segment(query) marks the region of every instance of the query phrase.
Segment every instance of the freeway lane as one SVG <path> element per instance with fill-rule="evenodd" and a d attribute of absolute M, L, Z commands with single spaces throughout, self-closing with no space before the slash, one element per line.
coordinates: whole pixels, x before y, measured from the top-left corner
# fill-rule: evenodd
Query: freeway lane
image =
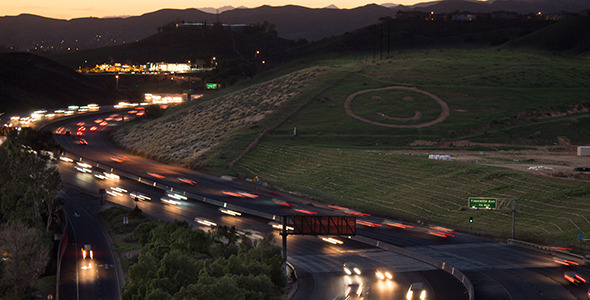
<path fill-rule="evenodd" d="M 288 243 L 289 260 L 293 261 L 302 277 L 302 282 L 306 282 L 305 277 L 314 277 L 311 291 L 303 286 L 296 296 L 302 299 L 343 299 L 346 283 L 352 280 L 366 284 L 370 292 L 364 299 L 390 299 L 394 295 L 402 297 L 406 286 L 415 281 L 423 282 L 429 287 L 429 278 L 421 275 L 421 271 L 434 269 L 430 266 L 400 255 L 394 257 L 380 249 L 350 240 L 344 240 L 344 245 L 332 245 L 312 236 L 290 236 Z M 239 217 L 233 217 L 221 214 L 215 206 L 197 202 L 188 202 L 181 206 L 170 206 L 157 200 L 164 192 L 136 182 L 128 180 L 100 180 L 89 174 L 75 171 L 72 163 L 61 162 L 58 167 L 67 186 L 74 185 L 80 187 L 81 192 L 69 191 L 76 196 L 66 198 L 67 205 L 73 205 L 89 213 L 81 216 L 77 219 L 91 219 L 90 214 L 95 214 L 99 207 L 99 197 L 97 192 L 99 187 L 105 188 L 114 185 L 130 190 L 139 190 L 146 195 L 151 197 L 152 201 L 141 201 L 139 205 L 143 211 L 162 221 L 185 221 L 194 226 L 207 230 L 193 221 L 194 216 L 208 219 L 220 224 L 233 225 L 243 232 L 247 229 L 254 230 L 263 234 L 273 233 L 275 239 L 280 245 L 280 238 L 277 231 L 267 224 L 268 220 L 246 215 Z M 342 264 L 347 261 L 354 261 L 366 271 L 366 275 L 354 277 L 343 275 Z M 396 276 L 393 281 L 377 281 L 373 273 L 376 268 L 390 267 Z M 136 204 L 125 192 L 122 196 L 106 196 L 109 203 L 130 207 Z M 450 289 L 450 293 L 464 293 L 463 287 L 453 278 L 451 284 L 455 289 Z M 88 299 L 93 299 L 92 288 L 88 288 L 85 292 Z M 435 278 L 450 278 L 449 276 L 440 272 Z M 445 288 L 440 287 L 441 299 L 445 299 Z M 431 287 L 429 292 L 434 298 L 435 292 Z M 393 286 L 399 287 L 394 291 Z"/>
<path fill-rule="evenodd" d="M 417 226 L 413 229 L 402 230 L 382 227 L 375 228 L 359 226 L 358 233 L 433 257 L 466 271 L 474 278 L 474 287 L 479 299 L 544 299 L 548 295 L 559 295 L 560 299 L 584 299 L 578 288 L 567 284 L 563 278 L 563 269 L 547 255 L 522 249 L 502 243 L 463 233 L 456 233 L 454 238 L 442 238 L 427 234 L 428 228 Z M 302 208 L 322 214 L 333 214 L 339 212 L 320 203 L 309 205 L 311 201 L 286 194 L 278 195 L 262 188 L 259 199 L 229 197 L 221 193 L 225 189 L 252 191 L 254 186 L 237 182 L 222 180 L 178 167 L 169 166 L 131 155 L 112 146 L 104 136 L 105 129 L 85 136 L 90 145 L 76 145 L 70 137 L 59 136 L 58 140 L 69 151 L 82 155 L 89 159 L 113 165 L 107 158 L 113 155 L 129 156 L 130 160 L 115 167 L 137 175 L 155 171 L 167 177 L 157 180 L 167 185 L 229 203 L 243 206 L 272 214 L 279 214 L 291 210 L 273 204 L 272 197 L 296 203 Z M 198 183 L 193 186 L 184 184 L 175 179 L 180 176 L 194 178 Z M 583 266 L 574 269 L 586 272 Z"/>
<path fill-rule="evenodd" d="M 60 299 L 120 299 L 119 290 L 119 276 L 114 268 L 115 264 L 109 245 L 101 229 L 101 225 L 97 222 L 80 202 L 80 197 L 70 197 L 70 193 L 60 193 L 60 197 L 64 198 L 64 208 L 69 218 L 69 242 L 62 263 L 63 268 L 60 279 Z M 81 251 L 86 245 L 90 245 L 93 253 L 93 260 L 89 257 L 83 259 Z"/>

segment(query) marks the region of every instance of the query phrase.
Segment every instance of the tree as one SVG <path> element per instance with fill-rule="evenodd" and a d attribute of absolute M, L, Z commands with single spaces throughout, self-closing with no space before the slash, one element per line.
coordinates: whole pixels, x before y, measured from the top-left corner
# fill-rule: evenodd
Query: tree
<path fill-rule="evenodd" d="M 0 252 L 7 252 L 7 258 L 3 267 L 2 280 L 12 285 L 16 297 L 21 297 L 27 286 L 34 281 L 43 273 L 48 262 L 51 245 L 51 242 L 39 229 L 31 228 L 24 224 L 19 222 L 14 222 L 3 225 L 0 229 Z"/>
<path fill-rule="evenodd" d="M 8 134 L 7 139 L 0 148 L 0 221 L 22 221 L 32 226 L 43 225 L 48 232 L 53 218 L 53 214 L 58 206 L 57 193 L 61 185 L 61 180 L 58 170 L 52 165 L 46 161 L 38 158 L 34 153 L 31 146 L 38 147 L 33 141 L 34 133 L 28 129 L 22 132 L 12 131 Z"/>

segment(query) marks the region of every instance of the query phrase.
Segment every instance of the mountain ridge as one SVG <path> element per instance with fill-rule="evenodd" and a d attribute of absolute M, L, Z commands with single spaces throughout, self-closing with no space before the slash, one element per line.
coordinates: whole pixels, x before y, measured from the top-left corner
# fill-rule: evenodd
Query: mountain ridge
<path fill-rule="evenodd" d="M 331 6 L 324 8 L 309 8 L 295 5 L 277 6 L 264 5 L 256 8 L 248 8 L 240 7 L 214 14 L 193 8 L 181 9 L 163 9 L 136 16 L 100 18 L 93 17 L 77 18 L 68 20 L 51 18 L 30 14 L 0 17 L 0 49 L 4 48 L 13 51 L 32 51 L 63 52 L 122 44 L 136 41 L 157 33 L 165 26 L 183 21 L 212 23 L 219 22 L 233 24 L 260 24 L 266 22 L 274 24 L 280 37 L 293 40 L 302 39 L 314 41 L 351 31 L 377 22 L 381 17 L 394 17 L 398 10 L 420 10 L 441 13 L 456 11 L 488 12 L 493 11 L 513 11 L 518 13 L 562 11 L 575 12 L 590 8 L 590 0 L 498 0 L 491 2 L 456 0 L 437 1 L 421 3 L 411 6 L 406 6 L 387 3 L 383 5 L 371 4 L 350 9 L 338 9 Z"/>

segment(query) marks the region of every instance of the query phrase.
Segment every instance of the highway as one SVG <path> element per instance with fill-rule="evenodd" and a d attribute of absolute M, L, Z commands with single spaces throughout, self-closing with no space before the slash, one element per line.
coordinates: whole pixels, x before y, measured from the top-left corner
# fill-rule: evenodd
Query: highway
<path fill-rule="evenodd" d="M 167 165 L 129 154 L 113 146 L 106 138 L 106 133 L 113 127 L 105 126 L 94 132 L 86 132 L 82 135 L 89 145 L 80 145 L 74 136 L 57 135 L 56 139 L 76 161 L 80 157 L 99 164 L 100 170 L 106 171 L 125 172 L 145 179 L 143 184 L 137 180 L 119 179 L 97 179 L 90 173 L 82 173 L 75 170 L 73 162 L 60 162 L 59 167 L 64 181 L 81 189 L 97 201 L 99 188 L 110 189 L 114 186 L 124 187 L 128 192 L 119 196 L 105 195 L 111 204 L 133 207 L 135 203 L 128 194 L 131 190 L 151 196 L 152 200 L 139 202 L 139 206 L 146 214 L 165 221 L 184 220 L 196 226 L 201 226 L 193 221 L 195 217 L 205 218 L 220 224 L 232 225 L 241 230 L 249 229 L 263 233 L 273 232 L 268 220 L 244 214 L 238 218 L 222 214 L 217 207 L 192 198 L 177 206 L 164 203 L 158 200 L 165 195 L 163 190 L 145 184 L 145 180 L 156 181 L 158 186 L 166 186 L 178 192 L 205 197 L 235 207 L 242 207 L 270 215 L 293 214 L 295 210 L 323 215 L 343 213 L 343 209 L 263 188 L 256 192 L 253 184 L 223 179 L 180 167 Z M 587 266 L 566 267 L 554 262 L 552 256 L 468 234 L 449 231 L 447 238 L 439 235 L 447 229 L 434 229 L 407 223 L 413 227 L 403 229 L 389 225 L 381 219 L 368 216 L 359 218 L 365 222 L 357 227 L 357 234 L 385 242 L 432 257 L 452 265 L 466 274 L 472 281 L 477 299 L 587 299 L 586 293 L 587 287 L 571 285 L 563 276 L 564 272 L 572 269 L 590 279 L 590 271 Z M 466 292 L 461 283 L 446 273 L 418 260 L 343 238 L 344 245 L 332 245 L 312 236 L 288 236 L 288 259 L 295 267 L 300 278 L 294 299 L 343 299 L 345 286 L 352 281 L 363 283 L 366 289 L 365 299 L 402 299 L 411 282 L 423 282 L 428 292 L 428 299 L 467 299 Z M 352 260 L 368 271 L 359 276 L 346 276 L 342 270 L 342 263 Z M 50 129 L 65 126 L 75 128 L 80 121 L 90 124 L 96 119 L 107 116 L 82 117 L 56 123 Z M 394 280 L 390 282 L 377 280 L 373 273 L 376 268 L 387 268 L 394 271 Z M 197 184 L 188 184 L 180 179 L 194 180 Z M 276 241 L 280 246 L 280 237 L 275 230 Z M 286 207 L 287 203 L 298 205 L 294 207 Z"/>

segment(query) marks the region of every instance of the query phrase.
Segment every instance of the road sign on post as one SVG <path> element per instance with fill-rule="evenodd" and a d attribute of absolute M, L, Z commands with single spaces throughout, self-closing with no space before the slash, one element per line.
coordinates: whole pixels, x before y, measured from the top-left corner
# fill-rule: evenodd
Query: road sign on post
<path fill-rule="evenodd" d="M 356 235 L 356 217 L 350 216 L 309 216 L 297 215 L 295 216 L 290 216 L 294 229 L 290 234 L 328 235 Z"/>
<path fill-rule="evenodd" d="M 468 207 L 471 209 L 496 209 L 497 205 L 497 198 L 472 197 L 471 196 L 468 200 Z"/>
<path fill-rule="evenodd" d="M 515 237 L 515 231 L 516 213 L 518 210 L 518 198 L 502 198 L 480 197 L 469 197 L 468 200 L 468 208 L 477 210 L 482 209 L 488 210 L 505 211 L 512 211 L 512 239 L 516 238 Z M 472 221 L 471 217 L 469 221 Z"/>

